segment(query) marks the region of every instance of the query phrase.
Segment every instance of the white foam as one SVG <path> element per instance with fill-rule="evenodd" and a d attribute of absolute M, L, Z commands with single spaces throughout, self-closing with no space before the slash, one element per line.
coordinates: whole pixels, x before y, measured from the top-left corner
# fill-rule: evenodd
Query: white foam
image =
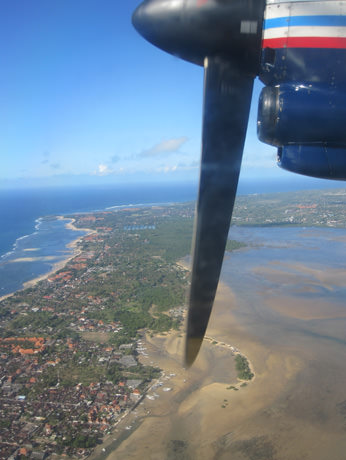
<path fill-rule="evenodd" d="M 150 203 L 142 203 L 132 204 L 132 203 L 124 205 L 118 205 L 107 207 L 106 206 L 105 210 L 112 210 L 128 208 L 135 207 L 133 208 L 140 207 L 144 207 L 161 206 L 166 205 L 164 206 L 169 206 L 175 204 L 175 202 L 152 202 Z"/>

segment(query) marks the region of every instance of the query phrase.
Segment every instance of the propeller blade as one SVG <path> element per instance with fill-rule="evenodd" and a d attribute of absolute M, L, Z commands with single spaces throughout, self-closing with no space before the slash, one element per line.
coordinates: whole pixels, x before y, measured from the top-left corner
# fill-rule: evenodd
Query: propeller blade
<path fill-rule="evenodd" d="M 209 320 L 217 288 L 233 210 L 241 164 L 248 120 L 253 86 L 253 75 L 249 75 L 222 59 L 212 58 L 205 60 L 204 102 L 203 115 L 202 152 L 199 193 L 196 212 L 193 250 L 192 275 L 190 293 L 185 355 L 185 362 L 188 367 L 193 363 L 200 349 Z"/>

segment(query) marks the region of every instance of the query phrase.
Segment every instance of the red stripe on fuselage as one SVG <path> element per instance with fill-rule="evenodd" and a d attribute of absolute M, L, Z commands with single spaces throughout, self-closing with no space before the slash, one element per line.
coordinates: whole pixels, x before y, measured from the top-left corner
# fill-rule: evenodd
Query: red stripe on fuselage
<path fill-rule="evenodd" d="M 201 6 L 207 3 L 208 0 L 197 0 L 197 6 Z"/>
<path fill-rule="evenodd" d="M 262 39 L 262 48 L 289 48 L 321 48 L 342 49 L 346 49 L 346 38 L 332 37 L 280 37 L 282 38 Z"/>

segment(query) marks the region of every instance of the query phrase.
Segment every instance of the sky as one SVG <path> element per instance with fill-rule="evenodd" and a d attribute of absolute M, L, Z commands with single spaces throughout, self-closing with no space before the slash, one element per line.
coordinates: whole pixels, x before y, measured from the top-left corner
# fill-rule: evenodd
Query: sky
<path fill-rule="evenodd" d="M 2 0 L 0 20 L 0 187 L 49 185 L 98 184 L 145 181 L 198 181 L 201 142 L 203 69 L 158 50 L 140 37 L 131 24 L 131 16 L 140 0 Z M 276 167 L 276 152 L 274 148 L 261 143 L 256 136 L 257 103 L 262 84 L 256 80 L 245 147 L 241 177 L 251 178 L 266 177 L 279 179 L 290 175 Z"/>

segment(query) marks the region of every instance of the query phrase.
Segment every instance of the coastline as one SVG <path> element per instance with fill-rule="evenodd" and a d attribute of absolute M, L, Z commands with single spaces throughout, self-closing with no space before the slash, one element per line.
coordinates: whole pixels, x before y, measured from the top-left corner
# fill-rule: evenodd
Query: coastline
<path fill-rule="evenodd" d="M 217 337 L 208 335 L 203 342 L 200 353 L 193 366 L 188 369 L 183 368 L 184 326 L 178 331 L 173 331 L 152 337 L 148 334 L 143 338 L 148 356 L 141 356 L 141 363 L 159 366 L 162 370 L 161 385 L 150 391 L 138 407 L 130 412 L 127 416 L 93 453 L 89 458 L 93 460 L 99 459 L 116 460 L 123 458 L 140 460 L 146 452 L 146 458 L 185 458 L 189 451 L 194 452 L 192 458 L 210 459 L 210 448 L 206 450 L 206 444 L 214 441 L 208 433 L 210 429 L 209 422 L 220 428 L 232 407 L 241 394 L 247 393 L 255 379 L 248 381 L 246 387 L 241 387 L 243 380 L 238 379 L 233 356 L 240 351 L 232 351 L 233 346 Z M 218 290 L 218 299 L 233 297 L 233 292 L 223 283 Z M 184 452 L 180 452 L 178 457 L 171 457 L 174 453 L 174 442 L 180 439 L 184 446 Z M 197 448 L 198 440 L 203 438 L 204 448 Z M 199 424 L 206 419 L 210 421 L 202 428 Z M 195 429 L 201 429 L 200 437 L 195 433 Z M 150 442 L 155 435 L 155 446 Z M 117 445 L 115 439 L 120 438 Z M 126 436 L 122 439 L 124 432 Z"/>
<path fill-rule="evenodd" d="M 77 220 L 71 217 L 67 217 L 60 215 L 58 215 L 56 216 L 57 220 L 66 220 L 70 221 L 65 224 L 65 228 L 75 231 L 83 231 L 88 232 L 88 234 L 98 233 L 96 232 L 98 231 L 88 228 L 80 228 L 75 226 L 74 224 L 76 221 Z M 82 214 L 91 214 L 93 213 L 89 213 L 85 213 Z M 73 244 L 73 242 L 72 242 L 68 244 Z"/>
<path fill-rule="evenodd" d="M 158 398 L 152 402 L 144 400 L 142 408 L 129 416 L 122 428 L 126 434 L 125 440 L 121 438 L 120 425 L 103 446 L 107 451 L 92 459 L 127 460 L 170 458 L 211 460 L 246 459 L 245 452 L 257 452 L 259 459 L 267 460 L 283 453 L 286 460 L 300 458 L 324 460 L 331 451 L 331 458 L 339 458 L 345 446 L 344 437 L 344 421 L 339 412 L 346 395 L 342 383 L 346 372 L 343 366 L 344 346 L 339 340 L 326 342 L 326 335 L 319 336 L 311 323 L 311 334 L 307 329 L 309 325 L 302 316 L 291 309 L 298 302 L 293 291 L 290 295 L 283 289 L 275 298 L 262 291 L 256 291 L 256 300 L 236 294 L 224 281 L 218 288 L 212 316 L 207 331 L 207 339 L 203 343 L 200 354 L 192 368 L 187 371 L 182 368 L 184 338 L 178 333 L 153 338 L 147 337 L 148 355 L 148 364 L 152 361 L 164 370 L 166 374 L 175 373 L 167 385 L 173 389 L 167 393 L 157 390 Z M 223 378 L 229 377 L 229 361 L 220 353 L 222 348 L 227 348 L 228 344 L 235 346 L 247 357 L 251 370 L 256 369 L 256 375 L 247 385 L 238 389 L 230 388 L 237 379 L 234 373 L 227 385 Z M 336 326 L 340 321 L 338 308 L 329 306 L 327 324 L 330 329 L 331 318 L 335 318 Z M 309 311 L 324 309 L 323 299 L 315 300 Z M 281 304 L 280 317 L 276 322 L 273 316 Z M 304 273 L 305 269 L 297 264 L 296 268 Z M 178 263 L 188 269 L 185 260 Z M 220 344 L 211 345 L 215 337 Z M 335 272 L 332 267 L 327 276 Z M 308 318 L 316 316 L 309 313 Z"/>
<path fill-rule="evenodd" d="M 191 428 L 199 425 L 201 416 L 209 420 L 201 435 L 213 444 L 214 439 L 207 435 L 210 430 L 209 421 L 221 419 L 225 424 L 225 414 L 229 413 L 229 407 L 234 405 L 241 394 L 247 393 L 254 383 L 255 379 L 254 365 L 247 355 L 243 353 L 234 345 L 223 339 L 215 328 L 205 336 L 199 355 L 191 368 L 185 369 L 183 364 L 184 334 L 186 325 L 186 320 L 179 330 L 153 336 L 146 333 L 142 340 L 147 351 L 146 356 L 141 356 L 140 360 L 143 364 L 157 366 L 163 370 L 158 383 L 153 382 L 141 400 L 140 405 L 130 410 L 114 427 L 111 432 L 89 457 L 92 460 L 143 459 L 143 451 L 150 458 L 175 458 L 174 445 L 176 437 L 183 437 L 184 452 L 179 452 L 179 458 L 184 458 L 191 449 L 193 459 L 198 451 L 196 458 L 210 459 L 211 449 L 199 449 L 196 444 L 192 447 L 186 439 L 187 433 L 191 432 Z M 224 309 L 236 300 L 234 294 L 226 284 L 220 283 L 217 294 L 216 303 Z M 243 380 L 238 378 L 234 359 L 236 355 L 245 356 L 253 376 L 251 380 Z M 187 270 L 191 270 L 185 260 L 181 260 L 176 264 Z M 189 426 L 181 420 L 185 417 L 194 420 Z M 155 435 L 156 447 L 149 447 L 151 439 Z M 195 434 L 190 436 L 196 441 L 200 438 Z M 217 421 L 218 431 L 223 430 Z M 206 408 L 202 415 L 200 407 Z M 232 314 L 231 320 L 236 321 Z M 212 414 L 209 418 L 208 409 Z"/>
<path fill-rule="evenodd" d="M 143 364 L 158 365 L 163 371 L 163 386 L 155 389 L 154 400 L 144 398 L 140 406 L 130 413 L 105 439 L 103 444 L 90 456 L 90 460 L 118 460 L 123 459 L 140 460 L 144 457 L 153 459 L 166 458 L 198 458 L 204 460 L 217 459 L 228 460 L 230 442 L 241 442 L 249 436 L 271 437 L 271 430 L 275 431 L 275 425 L 265 422 L 266 413 L 293 383 L 303 367 L 303 360 L 290 351 L 279 349 L 270 349 L 242 327 L 233 312 L 238 308 L 236 296 L 225 283 L 220 283 L 217 293 L 213 314 L 199 354 L 193 366 L 187 370 L 183 368 L 182 358 L 185 339 L 182 330 L 152 337 L 147 334 L 145 340 L 148 356 L 140 358 Z M 251 371 L 256 370 L 256 376 L 250 381 L 238 380 L 234 362 L 234 353 L 230 353 L 231 345 L 247 358 Z M 163 387 L 169 387 L 170 391 L 164 392 Z M 177 446 L 182 449 L 178 452 L 174 450 Z M 169 380 L 165 381 L 165 376 L 169 376 Z"/>
<path fill-rule="evenodd" d="M 141 434 L 142 425 L 146 428 L 147 424 L 151 422 L 151 414 L 158 414 L 159 419 L 163 413 L 166 418 L 170 411 L 170 407 L 177 397 L 183 406 L 187 400 L 190 405 L 196 391 L 201 391 L 205 394 L 204 398 L 208 399 L 212 393 L 214 398 L 217 393 L 221 412 L 225 396 L 234 397 L 236 392 L 227 390 L 229 386 L 240 388 L 242 381 L 237 378 L 234 363 L 234 354 L 231 350 L 231 345 L 221 341 L 214 337 L 206 337 L 203 346 L 202 359 L 191 372 L 183 368 L 182 353 L 184 341 L 182 329 L 178 331 L 172 331 L 166 334 L 150 337 L 147 333 L 144 339 L 146 345 L 152 350 L 148 352 L 148 356 L 141 356 L 140 360 L 143 364 L 152 365 L 158 365 L 163 371 L 163 380 L 169 389 L 168 392 L 156 387 L 158 381 L 152 381 L 148 390 L 140 401 L 144 409 L 138 405 L 125 413 L 112 429 L 111 434 L 107 435 L 102 443 L 88 458 L 93 459 L 98 459 L 105 456 L 104 448 L 109 455 L 108 447 L 115 443 L 115 436 L 122 438 L 117 448 L 122 448 L 123 444 L 133 437 L 134 433 Z M 34 286 L 39 282 L 46 279 L 57 271 L 63 268 L 70 260 L 79 255 L 78 244 L 85 235 L 76 239 L 66 245 L 74 251 L 69 257 L 55 264 L 49 272 L 24 283 L 23 289 Z M 209 380 L 209 362 L 214 362 L 218 355 L 230 370 L 224 376 L 224 382 L 208 382 L 207 385 L 198 383 L 202 374 L 204 379 Z M 65 227 L 74 231 L 84 231 L 88 234 L 97 232 L 94 230 L 85 228 L 81 229 L 74 226 L 75 220 L 57 215 L 57 219 L 67 221 Z M 182 261 L 180 265 L 187 269 L 189 269 Z M 152 396 L 154 400 L 147 399 L 147 395 Z M 0 299 L 12 296 L 13 292 Z M 249 364 L 253 370 L 253 367 L 249 360 Z M 203 356 L 207 353 L 208 357 Z"/>
<path fill-rule="evenodd" d="M 151 337 L 147 333 L 142 339 L 144 346 L 148 348 L 148 355 L 140 359 L 141 363 L 161 366 L 162 371 L 161 377 L 152 381 L 149 387 L 138 402 L 142 408 L 137 405 L 127 412 L 114 426 L 111 433 L 105 437 L 101 445 L 96 448 L 88 458 L 92 460 L 115 460 L 122 457 L 129 458 L 137 458 L 137 456 L 127 456 L 127 447 L 123 447 L 122 443 L 140 443 L 142 438 L 146 438 L 145 431 L 154 429 L 152 422 L 156 427 L 158 418 L 161 423 L 168 423 L 171 416 L 178 417 L 174 410 L 179 400 L 180 408 L 187 402 L 194 399 L 196 391 L 202 391 L 203 395 L 197 397 L 203 405 L 208 398 L 218 399 L 220 411 L 226 408 L 236 392 L 251 384 L 256 379 L 246 380 L 239 379 L 235 370 L 228 369 L 232 376 L 228 382 L 216 382 L 199 387 L 198 381 L 200 372 L 199 366 L 192 371 L 185 369 L 182 362 L 184 338 L 183 326 L 179 331 L 171 331 Z M 202 346 L 209 355 L 229 360 L 240 354 L 240 350 L 232 351 L 233 346 L 210 337 L 206 337 Z M 251 370 L 253 371 L 253 365 L 248 361 Z M 224 397 L 226 393 L 228 398 L 226 404 Z M 137 459 L 142 458 L 140 452 Z M 123 448 L 123 454 L 118 453 Z M 220 289 L 227 289 L 226 285 Z M 143 427 L 144 433 L 140 432 Z"/>
<path fill-rule="evenodd" d="M 237 460 L 255 458 L 262 460 L 303 458 L 309 460 L 340 459 L 346 446 L 344 435 L 346 396 L 343 383 L 346 377 L 344 366 L 345 348 L 343 314 L 344 302 L 326 305 L 320 295 L 305 299 L 305 290 L 318 292 L 319 287 L 334 289 L 339 286 L 339 278 L 333 283 L 334 265 L 321 272 L 319 263 L 307 264 L 300 261 L 287 263 L 279 251 L 265 260 L 261 254 L 250 264 L 240 263 L 251 249 L 226 258 L 223 276 L 217 294 L 206 337 L 196 362 L 189 370 L 184 369 L 182 361 L 184 342 L 182 330 L 153 336 L 146 334 L 141 343 L 140 362 L 165 370 L 158 380 L 152 381 L 150 390 L 135 401 L 137 406 L 120 413 L 121 419 L 88 458 L 97 460 L 166 459 Z M 237 378 L 230 352 L 231 345 L 247 358 L 251 368 L 256 370 L 256 377 L 243 387 L 241 383 L 233 385 Z M 292 287 L 299 278 L 305 278 L 297 293 Z M 186 268 L 187 258 L 179 263 Z M 311 242 L 305 248 L 310 252 Z"/>
<path fill-rule="evenodd" d="M 115 460 L 120 459 L 191 459 L 220 460 L 254 458 L 261 460 L 278 459 L 293 460 L 299 458 L 310 460 L 340 459 L 346 447 L 344 439 L 346 396 L 343 383 L 346 377 L 343 367 L 345 353 L 344 326 L 344 304 L 328 304 L 316 295 L 309 299 L 307 293 L 318 293 L 318 286 L 328 290 L 329 295 L 342 281 L 343 273 L 335 280 L 336 269 L 325 264 L 325 270 L 321 271 L 318 265 L 283 263 L 284 258 L 270 258 L 270 265 L 265 264 L 262 257 L 258 257 L 254 266 L 238 263 L 240 276 L 236 277 L 237 271 L 229 268 L 219 288 L 206 339 L 196 363 L 198 369 L 184 370 L 182 362 L 184 339 L 181 331 L 151 337 L 147 334 L 145 338 L 146 354 L 140 358 L 145 363 L 164 367 L 163 385 L 153 389 L 153 401 L 145 397 L 138 401 L 138 407 L 120 415 L 122 419 L 105 438 L 95 457 L 91 454 L 90 458 Z M 256 379 L 250 380 L 251 384 L 236 390 L 230 386 L 234 380 L 228 355 L 230 344 L 240 349 L 248 359 L 250 367 L 256 369 Z M 298 278 L 304 278 L 304 286 L 297 292 L 284 286 L 295 286 Z M 261 279 L 261 287 L 252 282 L 258 275 Z"/>
<path fill-rule="evenodd" d="M 39 282 L 47 279 L 58 271 L 64 268 L 67 264 L 67 263 L 80 254 L 80 250 L 78 248 L 79 243 L 83 237 L 97 232 L 95 230 L 87 228 L 77 228 L 74 224 L 76 219 L 63 216 L 59 215 L 55 217 L 58 220 L 66 220 L 70 221 L 65 224 L 65 228 L 74 231 L 82 231 L 86 232 L 86 235 L 80 236 L 73 240 L 65 246 L 73 251 L 68 257 L 55 263 L 52 267 L 50 271 L 36 277 L 23 283 L 22 288 L 12 292 L 4 295 L 0 297 L 0 303 L 4 300 L 12 296 L 17 292 L 22 291 L 28 288 L 34 287 Z"/>

